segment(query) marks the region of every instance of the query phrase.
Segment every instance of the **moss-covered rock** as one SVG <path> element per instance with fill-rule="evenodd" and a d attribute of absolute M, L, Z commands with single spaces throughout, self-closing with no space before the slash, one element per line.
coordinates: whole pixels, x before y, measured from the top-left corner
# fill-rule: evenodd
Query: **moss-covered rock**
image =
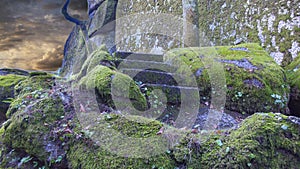
<path fill-rule="evenodd" d="M 107 104 L 115 108 L 111 95 L 112 95 L 116 98 L 127 98 L 131 100 L 133 105 L 138 109 L 146 109 L 147 103 L 145 97 L 141 92 L 139 88 L 132 79 L 128 76 L 124 74 L 114 71 L 109 68 L 104 66 L 98 65 L 84 77 L 80 80 L 79 85 L 81 89 L 85 89 L 92 90 L 96 89 L 96 93 L 98 94 L 98 98 L 101 103 Z"/>
<path fill-rule="evenodd" d="M 32 168 L 36 167 L 61 168 L 167 168 L 191 168 L 195 169 L 202 168 L 257 168 L 261 167 L 270 168 L 280 168 L 284 167 L 295 168 L 299 165 L 300 147 L 299 127 L 300 120 L 295 117 L 288 117 L 281 114 L 265 113 L 254 114 L 246 119 L 237 129 L 220 131 L 207 131 L 197 134 L 192 134 L 189 130 L 179 129 L 164 125 L 160 122 L 142 117 L 129 115 L 124 116 L 119 113 L 115 114 L 105 114 L 97 112 L 77 112 L 76 117 L 72 104 L 72 100 L 63 99 L 62 95 L 67 95 L 64 89 L 53 87 L 49 90 L 49 82 L 42 80 L 40 86 L 45 90 L 41 91 L 39 87 L 34 87 L 35 90 L 22 91 L 20 96 L 10 106 L 21 105 L 15 112 L 10 115 L 10 119 L 0 128 L 0 168 Z M 89 78 L 101 80 L 98 76 L 101 72 L 112 73 L 116 76 L 117 72 L 103 66 L 96 66 L 87 76 L 96 70 L 100 71 Z M 38 75 L 27 79 L 26 86 L 36 86 Z M 144 139 L 139 145 L 129 139 Z M 87 88 L 89 79 L 85 80 L 79 83 Z M 82 121 L 81 117 L 89 117 L 88 124 Z M 141 154 L 145 151 L 154 155 L 146 157 Z M 110 78 L 100 78 L 108 83 Z M 151 152 L 152 148 L 160 153 Z M 166 141 L 167 145 L 159 141 Z M 31 95 L 36 92 L 36 96 Z"/>
<path fill-rule="evenodd" d="M 298 56 L 291 64 L 286 67 L 286 72 L 288 79 L 289 84 L 291 87 L 290 99 L 289 103 L 289 107 L 292 115 L 299 117 L 300 117 L 300 55 L 298 55 Z"/>
<path fill-rule="evenodd" d="M 44 76 L 49 74 L 46 72 L 38 71 L 34 71 L 29 73 L 29 77 L 38 76 Z"/>
<path fill-rule="evenodd" d="M 288 117 L 281 114 L 265 113 L 259 113 L 251 116 L 243 121 L 239 128 L 235 130 L 232 130 L 228 136 L 221 136 L 213 138 L 201 145 L 202 149 L 202 167 L 205 168 L 279 168 L 297 168 L 300 164 L 300 133 L 299 122 L 294 121 L 292 117 Z"/>
<path fill-rule="evenodd" d="M 105 46 L 106 45 L 102 45 L 102 46 L 95 50 L 87 59 L 83 64 L 81 69 L 79 73 L 75 74 L 70 77 L 70 80 L 79 80 L 88 73 L 95 67 L 104 63 L 105 62 L 109 62 L 113 63 L 114 59 L 107 51 L 107 50 Z M 112 67 L 111 67 L 112 69 L 114 68 Z M 105 64 L 104 66 L 106 66 Z"/>
<path fill-rule="evenodd" d="M 0 76 L 0 124 L 7 119 L 5 115 L 8 109 L 10 102 L 12 102 L 15 96 L 14 93 L 14 86 L 18 84 L 21 81 L 25 79 L 25 76 L 10 74 L 6 75 Z"/>
<path fill-rule="evenodd" d="M 176 163 L 170 154 L 164 153 L 153 156 L 146 159 L 142 158 L 119 156 L 105 148 L 119 145 L 112 141 L 107 143 L 104 147 L 100 146 L 90 138 L 92 132 L 88 131 L 91 127 L 86 126 L 82 126 L 76 118 L 75 113 L 72 108 L 66 109 L 71 102 L 61 100 L 62 89 L 53 88 L 48 91 L 47 81 L 43 81 L 45 87 L 43 91 L 36 88 L 37 90 L 25 92 L 21 92 L 20 97 L 11 104 L 20 106 L 11 116 L 9 120 L 0 130 L 0 148 L 1 152 L 0 157 L 0 167 L 7 168 L 11 167 L 16 168 L 20 167 L 25 168 L 43 167 L 50 168 L 143 168 L 174 168 Z M 94 131 L 103 131 L 110 126 L 112 130 L 119 132 L 129 137 L 137 138 L 146 138 L 152 137 L 161 138 L 157 134 L 163 125 L 158 121 L 146 119 L 141 117 L 123 117 L 119 115 L 111 114 L 106 115 L 98 113 L 96 118 L 99 123 L 89 123 L 93 127 Z M 36 97 L 26 97 L 33 93 L 37 93 Z M 129 148 L 133 146 L 129 143 L 125 147 Z M 116 139 L 116 137 L 108 137 L 108 139 Z M 123 140 L 119 137 L 120 145 Z M 89 112 L 84 112 L 85 117 Z M 26 83 L 30 86 L 35 84 Z M 52 94 L 49 95 L 50 90 Z M 96 119 L 91 117 L 94 121 Z"/>
<path fill-rule="evenodd" d="M 98 122 L 89 126 L 90 132 L 96 135 L 102 133 L 99 136 L 98 144 L 87 146 L 87 141 L 82 139 L 76 140 L 73 145 L 70 146 L 68 153 L 68 160 L 71 168 L 102 168 L 100 167 L 109 168 L 131 168 L 135 169 L 142 168 L 174 168 L 176 163 L 170 154 L 166 154 L 167 150 L 163 153 L 157 153 L 157 155 L 150 156 L 146 158 L 142 153 L 147 153 L 152 151 L 153 145 L 160 146 L 158 145 L 164 143 L 152 142 L 146 145 L 135 144 L 135 141 L 130 142 L 125 140 L 129 138 L 128 137 L 134 140 L 146 139 L 158 141 L 162 137 L 156 134 L 163 125 L 159 122 L 154 120 L 145 119 L 141 117 L 123 117 L 119 115 L 110 114 L 106 115 L 98 115 Z M 118 134 L 113 134 L 109 131 L 117 132 Z M 139 122 L 134 121 L 139 118 Z M 102 131 L 99 133 L 96 131 Z"/>
<path fill-rule="evenodd" d="M 33 106 L 21 109 L 12 115 L 10 122 L 6 127 L 3 140 L 4 144 L 14 149 L 20 149 L 33 156 L 49 164 L 59 156 L 63 156 L 65 152 L 59 151 L 61 149 L 59 144 L 59 140 L 54 140 L 56 139 L 53 132 L 55 127 L 59 126 L 57 123 L 59 119 L 63 118 L 64 114 L 63 108 L 61 103 L 59 100 L 55 100 L 51 98 L 47 98 L 36 102 L 32 102 Z M 58 150 L 58 151 L 57 154 L 54 154 L 54 150 Z"/>
<path fill-rule="evenodd" d="M 68 133 L 66 130 L 72 124 L 68 124 L 68 120 L 73 119 L 74 115 L 70 114 L 70 111 L 64 111 L 66 107 L 63 104 L 63 95 L 54 78 L 51 74 L 40 73 L 36 73 L 33 75 L 26 78 L 15 86 L 15 93 L 17 94 L 6 115 L 8 119 L 2 126 L 0 134 L 0 149 L 2 152 L 0 155 L 0 168 L 33 168 L 37 167 L 60 168 L 66 168 L 67 166 L 64 148 L 64 144 L 60 137 L 61 136 Z"/>
<path fill-rule="evenodd" d="M 217 85 L 227 85 L 227 93 L 226 108 L 231 111 L 244 112 L 250 114 L 257 112 L 270 112 L 268 111 L 288 113 L 287 105 L 289 89 L 285 80 L 284 70 L 274 62 L 272 58 L 257 44 L 243 44 L 236 46 L 225 46 L 211 47 L 174 49 L 168 52 L 165 56 L 166 62 L 179 66 L 175 73 L 179 74 L 183 74 L 187 71 L 186 67 L 181 66 L 178 64 L 178 60 L 183 61 L 191 70 L 194 74 L 197 81 L 202 102 L 210 101 L 211 94 L 211 82 L 215 83 L 217 79 L 210 80 L 214 78 L 214 73 L 220 74 L 225 72 L 226 83 Z M 218 72 L 212 68 L 214 63 L 221 63 L 224 69 L 220 68 L 222 72 Z M 186 79 L 187 83 L 192 78 L 187 77 Z M 213 57 L 213 61 L 208 59 Z M 218 87 L 222 89 L 222 86 Z"/>
<path fill-rule="evenodd" d="M 40 73 L 38 74 L 34 74 L 34 75 L 27 78 L 17 85 L 15 87 L 15 92 L 18 97 L 20 97 L 23 95 L 39 90 L 43 90 L 50 89 L 54 86 L 55 82 L 54 80 L 55 78 L 53 75 L 45 73 Z"/>

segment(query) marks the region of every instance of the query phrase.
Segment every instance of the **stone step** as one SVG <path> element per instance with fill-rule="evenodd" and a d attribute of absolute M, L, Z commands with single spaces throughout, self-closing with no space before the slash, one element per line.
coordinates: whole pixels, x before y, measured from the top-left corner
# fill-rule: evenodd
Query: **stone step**
<path fill-rule="evenodd" d="M 177 85 L 177 83 L 175 79 L 173 78 L 173 74 L 171 73 L 165 72 L 158 70 L 151 70 L 145 69 L 147 70 L 141 69 L 122 69 L 121 72 L 128 75 L 134 79 L 135 81 L 145 83 L 160 84 Z"/>
<path fill-rule="evenodd" d="M 184 74 L 182 75 L 174 73 L 165 72 L 160 70 L 156 70 L 146 69 L 147 70 L 141 69 L 123 69 L 119 72 L 121 72 L 128 75 L 134 79 L 135 81 L 144 83 L 153 84 L 162 84 L 174 86 L 179 86 L 194 87 L 198 87 L 196 82 L 193 84 L 189 83 L 191 82 L 188 75 L 185 76 Z"/>
<path fill-rule="evenodd" d="M 187 101 L 196 102 L 200 101 L 199 94 L 199 90 L 197 84 L 190 84 L 191 80 L 188 78 L 195 78 L 188 75 L 180 75 L 175 73 L 178 68 L 169 64 L 164 62 L 163 55 L 151 54 L 137 53 L 117 51 L 116 53 L 116 57 L 121 58 L 119 62 L 117 62 L 117 69 L 121 72 L 128 75 L 138 82 L 141 82 L 141 90 L 146 93 L 149 91 L 158 90 L 162 91 L 165 96 L 167 102 L 171 104 L 175 104 L 182 103 Z"/>
<path fill-rule="evenodd" d="M 168 72 L 171 73 L 175 72 L 177 69 L 177 68 L 167 63 L 161 62 L 150 61 L 136 60 L 131 60 L 123 59 L 116 63 L 117 69 L 121 71 L 123 69 L 149 69 Z"/>
<path fill-rule="evenodd" d="M 154 54 L 140 53 L 127 52 L 121 51 L 117 51 L 115 54 L 116 57 L 118 58 L 132 60 L 150 61 L 161 62 L 163 62 L 163 55 Z"/>
<path fill-rule="evenodd" d="M 200 102 L 199 90 L 198 87 L 193 87 L 179 86 L 160 84 L 143 84 L 142 88 L 140 89 L 144 92 L 147 91 L 160 90 L 164 93 L 168 103 L 175 104 L 181 103 L 184 102 L 186 103 L 190 101 L 195 102 Z"/>

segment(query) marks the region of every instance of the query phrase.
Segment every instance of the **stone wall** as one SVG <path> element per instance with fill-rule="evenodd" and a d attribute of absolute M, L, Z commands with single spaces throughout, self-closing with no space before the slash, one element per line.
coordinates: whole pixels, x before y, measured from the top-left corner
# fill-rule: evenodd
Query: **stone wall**
<path fill-rule="evenodd" d="M 186 42 L 190 46 L 196 46 L 197 41 L 189 36 L 185 33 L 186 21 L 193 25 L 198 25 L 200 32 L 198 37 L 193 32 L 192 37 L 197 38 L 199 37 L 200 45 L 232 45 L 245 42 L 258 42 L 267 50 L 278 64 L 289 62 L 296 57 L 300 50 L 300 0 L 282 1 L 265 1 L 249 0 L 245 1 L 227 0 L 212 1 L 210 0 L 200 0 L 196 1 L 190 0 L 150 0 L 124 0 L 119 2 L 118 6 L 117 17 L 120 21 L 117 22 L 117 35 L 116 39 L 119 50 L 149 52 L 149 49 L 159 49 L 162 51 L 177 47 L 182 47 Z M 167 30 L 171 30 L 174 34 L 166 33 L 167 36 L 157 35 L 153 35 L 153 27 L 157 27 Z M 127 19 L 123 19 L 133 14 L 141 14 Z M 160 25 L 167 17 L 166 25 L 160 26 Z M 163 13 L 169 14 L 165 19 Z M 173 43 L 176 38 L 179 42 Z M 154 20 L 149 19 L 153 15 Z M 184 40 L 186 36 L 190 40 Z M 188 42 L 192 39 L 195 42 Z M 194 5 L 198 5 L 198 10 Z M 142 16 L 147 14 L 147 18 Z M 195 22 L 198 18 L 200 22 Z M 178 25 L 181 21 L 182 25 Z M 190 29 L 186 32 L 191 32 Z"/>
<path fill-rule="evenodd" d="M 81 63 L 73 63 L 74 61 L 79 62 L 90 56 L 88 55 L 104 43 L 112 54 L 116 50 L 132 52 L 152 53 L 161 54 L 173 48 L 192 46 L 234 45 L 236 44 L 250 42 L 260 43 L 270 54 L 278 64 L 285 65 L 294 59 L 300 52 L 300 0 L 281 0 L 277 1 L 269 0 L 265 1 L 251 0 L 244 1 L 228 0 L 220 0 L 216 1 L 208 0 L 88 0 L 89 12 L 89 19 L 86 25 L 86 30 L 82 30 L 74 29 L 69 38 L 65 46 L 65 57 L 63 66 L 61 70 L 62 74 L 66 75 L 72 72 L 76 72 Z"/>

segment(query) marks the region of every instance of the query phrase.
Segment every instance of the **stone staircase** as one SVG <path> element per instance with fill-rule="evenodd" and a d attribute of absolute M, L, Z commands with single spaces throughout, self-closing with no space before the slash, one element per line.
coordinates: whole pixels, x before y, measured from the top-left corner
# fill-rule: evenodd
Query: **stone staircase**
<path fill-rule="evenodd" d="M 168 62 L 164 61 L 163 55 L 151 54 L 140 53 L 122 52 L 118 51 L 115 56 L 121 60 L 117 63 L 117 67 L 119 71 L 130 76 L 137 82 L 140 84 L 141 90 L 145 92 L 145 89 L 150 90 L 158 89 L 163 91 L 167 99 L 167 103 L 171 105 L 178 105 L 182 103 L 184 99 L 188 100 L 199 91 L 197 86 L 191 86 L 185 83 L 186 79 L 183 75 L 176 73 L 177 67 Z"/>
<path fill-rule="evenodd" d="M 171 125 L 175 125 L 180 128 L 185 126 L 196 128 L 203 129 L 209 112 L 209 106 L 201 104 L 199 104 L 200 100 L 198 85 L 192 82 L 187 82 L 191 76 L 195 76 L 191 71 L 190 74 L 180 74 L 176 72 L 178 66 L 172 64 L 171 60 L 165 61 L 163 55 L 139 53 L 123 52 L 119 51 L 115 53 L 116 57 L 120 59 L 120 61 L 116 63 L 117 69 L 121 72 L 128 75 L 134 79 L 138 84 L 143 93 L 152 92 L 157 89 L 163 92 L 164 96 L 159 95 L 156 97 L 159 101 L 160 97 L 166 97 L 166 106 L 156 119 Z M 219 128 L 229 128 L 235 126 L 237 123 L 231 115 L 224 113 L 219 124 L 218 123 Z M 148 102 L 150 102 L 150 108 L 155 105 L 155 100 L 148 97 Z M 191 112 L 197 113 L 193 116 Z"/>

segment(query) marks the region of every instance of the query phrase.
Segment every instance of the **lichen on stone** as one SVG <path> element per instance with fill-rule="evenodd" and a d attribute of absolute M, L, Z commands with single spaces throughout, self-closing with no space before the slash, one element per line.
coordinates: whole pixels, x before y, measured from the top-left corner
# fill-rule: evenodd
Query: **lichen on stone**
<path fill-rule="evenodd" d="M 285 65 L 295 58 L 299 52 L 299 38 L 296 37 L 299 35 L 299 16 L 295 15 L 299 10 L 299 1 L 281 1 L 274 4 L 267 1 L 256 2 L 249 0 L 247 2 L 241 1 L 238 2 L 234 1 L 220 1 L 208 2 L 204 0 L 199 0 L 199 26 L 203 33 L 199 35 L 201 39 L 208 39 L 207 45 L 233 45 L 241 42 L 248 43 L 260 43 L 271 55 L 277 63 Z"/>

